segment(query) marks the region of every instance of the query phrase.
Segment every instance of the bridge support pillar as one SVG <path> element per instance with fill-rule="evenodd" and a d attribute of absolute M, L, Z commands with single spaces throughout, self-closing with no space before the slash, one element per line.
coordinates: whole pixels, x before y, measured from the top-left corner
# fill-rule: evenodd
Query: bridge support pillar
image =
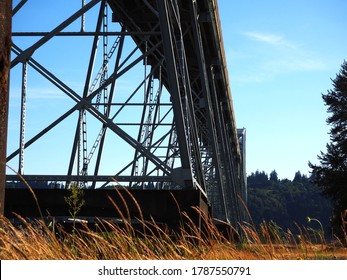
<path fill-rule="evenodd" d="M 11 35 L 12 13 L 12 0 L 0 0 L 0 215 L 4 214 L 5 185 L 6 183 L 6 158 L 8 115 L 9 93 L 9 83 L 10 61 Z"/>

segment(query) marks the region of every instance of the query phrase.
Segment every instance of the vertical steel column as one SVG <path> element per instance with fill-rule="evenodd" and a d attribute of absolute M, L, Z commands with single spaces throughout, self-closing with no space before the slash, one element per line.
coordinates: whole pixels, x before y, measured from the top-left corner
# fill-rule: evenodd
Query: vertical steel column
<path fill-rule="evenodd" d="M 5 191 L 6 179 L 6 157 L 7 139 L 8 117 L 9 91 L 10 56 L 11 43 L 12 15 L 12 0 L 0 0 L 0 215 L 4 214 Z"/>
<path fill-rule="evenodd" d="M 26 110 L 26 104 L 27 84 L 27 61 L 23 62 L 22 71 L 22 85 L 21 100 L 21 104 L 20 125 L 20 137 L 19 150 L 20 148 L 19 157 L 19 167 L 18 171 L 19 175 L 24 173 L 24 159 L 25 139 L 25 130 Z"/>
<path fill-rule="evenodd" d="M 200 27 L 198 21 L 197 3 L 191 0 L 189 3 L 192 15 L 191 20 L 195 44 L 195 50 L 196 56 L 199 62 L 198 65 L 200 73 L 201 79 L 200 78 L 203 96 L 205 100 L 207 113 L 206 115 L 207 121 L 207 126 L 210 139 L 210 143 L 212 150 L 212 163 L 215 168 L 215 173 L 214 177 L 216 181 L 214 186 L 210 186 L 211 189 L 217 189 L 219 196 L 218 204 L 214 207 L 219 207 L 224 212 L 225 216 L 223 219 L 228 217 L 228 212 L 225 193 L 225 183 L 223 178 L 225 174 L 224 166 L 221 158 L 223 155 L 219 148 L 221 139 L 219 138 L 218 131 L 217 119 L 214 114 L 218 115 L 213 105 L 213 100 L 217 101 L 217 95 L 213 96 L 212 91 L 214 90 L 214 86 L 208 76 L 207 69 L 201 35 Z M 222 216 L 217 217 L 222 218 Z"/>
<path fill-rule="evenodd" d="M 75 136 L 72 149 L 68 171 L 68 175 L 72 174 L 73 169 L 76 158 L 76 153 L 78 153 L 78 148 L 80 144 L 81 140 L 81 136 L 80 131 L 82 128 L 81 124 L 81 120 L 86 111 L 84 107 L 81 107 L 79 119 L 77 123 Z M 86 77 L 83 93 L 83 98 L 86 98 L 88 96 L 92 73 L 95 61 L 96 53 L 99 40 L 99 36 L 95 34 L 94 38 L 90 57 L 89 64 Z M 107 0 L 102 0 L 100 6 L 97 23 L 95 31 L 96 33 L 100 32 L 103 20 L 104 10 L 104 6 Z M 77 168 L 77 173 L 78 175 L 81 169 Z M 80 160 L 78 154 L 77 162 Z"/>
<path fill-rule="evenodd" d="M 183 170 L 187 170 L 191 173 L 192 168 L 191 163 L 191 156 L 188 140 L 187 130 L 184 118 L 183 108 L 181 98 L 182 98 L 180 88 L 178 75 L 173 43 L 173 36 L 171 26 L 169 11 L 166 0 L 157 0 L 157 4 L 159 15 L 160 26 L 162 37 L 164 50 L 165 62 L 169 83 L 169 89 L 173 105 L 174 114 L 174 118 L 176 126 L 181 162 Z M 192 181 L 192 177 L 190 174 L 191 179 Z"/>
<path fill-rule="evenodd" d="M 83 13 L 81 17 L 81 32 L 84 32 L 85 30 L 85 14 Z M 85 0 L 82 0 L 82 8 L 86 5 Z"/>
<path fill-rule="evenodd" d="M 104 124 L 102 128 L 103 132 L 100 140 L 99 147 L 94 172 L 94 176 L 97 176 L 99 169 L 105 140 L 107 129 L 107 128 Z M 117 54 L 114 67 L 113 73 L 117 73 L 121 61 L 121 57 L 123 50 L 123 49 L 125 37 L 124 35 L 120 37 Z M 111 108 L 111 104 L 113 99 L 114 93 L 116 87 L 117 79 L 116 79 L 112 82 L 111 86 L 108 101 L 106 107 L 105 115 L 108 117 L 110 116 Z M 92 184 L 91 189 L 95 189 L 96 184 L 95 180 Z M 123 26 L 122 28 L 122 32 L 125 32 L 125 28 Z"/>

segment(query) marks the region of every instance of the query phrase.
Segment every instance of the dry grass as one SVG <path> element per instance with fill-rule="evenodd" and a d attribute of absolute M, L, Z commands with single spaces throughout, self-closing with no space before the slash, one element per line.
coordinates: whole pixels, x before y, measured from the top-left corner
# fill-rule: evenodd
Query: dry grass
<path fill-rule="evenodd" d="M 203 233 L 193 224 L 186 225 L 185 229 L 174 233 L 157 226 L 154 221 L 142 225 L 146 232 L 139 233 L 125 220 L 126 226 L 120 226 L 104 220 L 98 232 L 84 227 L 70 234 L 57 226 L 54 231 L 41 220 L 34 223 L 28 223 L 23 218 L 21 227 L 14 227 L 6 218 L 0 217 L 0 258 L 3 260 L 7 259 L 16 260 L 28 259 L 33 260 L 75 260 L 79 259 L 88 260 L 129 260 L 133 259 L 144 260 L 174 260 L 197 259 L 201 260 L 236 259 L 248 260 L 257 259 L 347 259 L 347 251 L 341 244 L 337 243 L 328 244 L 324 243 L 316 244 L 310 240 L 312 234 L 302 229 L 300 237 L 294 235 L 290 232 L 285 232 L 271 223 L 263 223 L 258 231 L 251 225 L 246 223 L 240 226 L 241 230 L 233 234 L 237 241 L 232 238 L 228 238 L 217 229 L 210 219 L 205 218 L 206 229 Z M 104 231 L 101 227 L 108 227 L 108 232 Z"/>
<path fill-rule="evenodd" d="M 322 232 L 311 232 L 307 229 L 298 227 L 300 235 L 293 234 L 289 231 L 284 231 L 272 222 L 261 224 L 258 231 L 253 223 L 249 211 L 248 214 L 252 223 L 245 223 L 238 225 L 238 230 L 229 227 L 229 234 L 222 233 L 216 226 L 212 219 L 203 214 L 199 209 L 195 209 L 200 215 L 205 230 L 199 229 L 185 213 L 181 214 L 187 222 L 179 230 L 171 231 L 158 225 L 153 221 L 144 221 L 140 207 L 129 191 L 130 196 L 137 205 L 141 219 L 137 221 L 140 225 L 140 231 L 136 230 L 131 223 L 130 214 L 127 209 L 123 214 L 115 203 L 111 201 L 122 219 L 121 225 L 100 219 L 98 228 L 91 230 L 86 224 L 82 224 L 76 229 L 74 220 L 72 232 L 66 232 L 62 226 L 51 225 L 44 221 L 43 217 L 35 222 L 29 222 L 22 217 L 18 217 L 21 221 L 21 226 L 14 226 L 6 217 L 0 216 L 0 260 L 7 260 L 226 260 L 230 259 L 239 260 L 269 260 L 280 259 L 284 260 L 299 259 L 347 259 L 347 248 L 337 241 L 328 244 Z M 35 194 L 29 185 L 27 184 L 33 195 L 39 208 Z"/>

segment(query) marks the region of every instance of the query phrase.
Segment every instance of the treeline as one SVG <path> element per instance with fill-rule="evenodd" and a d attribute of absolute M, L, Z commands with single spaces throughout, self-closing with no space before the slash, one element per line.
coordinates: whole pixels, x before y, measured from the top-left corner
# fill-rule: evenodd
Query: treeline
<path fill-rule="evenodd" d="M 28 185 L 33 189 L 61 189 L 65 188 L 65 183 L 54 182 L 40 181 L 25 181 L 27 182 L 19 181 L 9 181 L 11 182 L 6 182 L 6 188 L 25 189 L 29 188 L 28 187 Z"/>
<path fill-rule="evenodd" d="M 247 177 L 248 191 L 248 208 L 255 226 L 264 221 L 268 222 L 272 221 L 285 230 L 290 229 L 293 233 L 298 231 L 297 225 L 314 228 L 320 228 L 320 224 L 308 224 L 307 217 L 318 219 L 323 225 L 325 232 L 328 232 L 330 227 L 330 218 L 332 211 L 331 202 L 321 195 L 319 188 L 312 183 L 310 178 L 300 173 L 300 171 L 296 172 L 293 180 L 285 179 L 279 181 L 277 172 L 274 170 L 269 175 L 264 172 L 256 171 Z"/>

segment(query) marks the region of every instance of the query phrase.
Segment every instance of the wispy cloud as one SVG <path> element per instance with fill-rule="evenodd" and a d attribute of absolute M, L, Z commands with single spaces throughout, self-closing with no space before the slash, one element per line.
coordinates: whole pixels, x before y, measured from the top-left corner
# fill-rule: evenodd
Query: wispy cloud
<path fill-rule="evenodd" d="M 61 91 L 52 87 L 43 86 L 41 87 L 31 87 L 29 86 L 27 90 L 27 99 L 42 99 L 40 100 L 49 99 L 51 100 L 56 99 L 69 99 L 69 97 Z M 20 98 L 21 96 L 21 88 L 17 86 L 13 86 L 11 89 L 11 97 L 14 98 Z"/>
<path fill-rule="evenodd" d="M 273 34 L 268 34 L 256 32 L 243 32 L 243 36 L 244 35 L 250 39 L 256 41 L 272 45 L 272 46 L 283 47 L 292 48 L 294 49 L 298 47 L 293 43 L 283 38 L 284 37 L 279 35 Z"/>
<path fill-rule="evenodd" d="M 280 75 L 297 72 L 312 71 L 317 71 L 324 70 L 326 66 L 324 58 L 320 57 L 309 48 L 299 42 L 289 39 L 282 35 L 269 33 L 265 33 L 253 31 L 241 32 L 244 42 L 243 49 L 236 50 L 229 50 L 228 57 L 233 57 L 232 62 L 238 65 L 238 69 L 244 69 L 235 71 L 234 79 L 243 84 L 268 82 L 274 80 Z"/>
<path fill-rule="evenodd" d="M 68 99 L 68 96 L 66 95 L 62 92 L 58 90 L 50 88 L 35 88 L 27 90 L 31 92 L 28 92 L 28 98 L 37 99 Z"/>
<path fill-rule="evenodd" d="M 281 72 L 289 72 L 308 71 L 312 71 L 323 70 L 325 67 L 324 63 L 321 60 L 308 57 L 302 56 L 295 57 L 295 55 L 291 55 L 291 56 L 280 58 L 276 60 L 271 60 L 265 63 L 264 64 L 264 68 L 269 70 L 270 71 L 275 71 L 276 73 Z"/>

